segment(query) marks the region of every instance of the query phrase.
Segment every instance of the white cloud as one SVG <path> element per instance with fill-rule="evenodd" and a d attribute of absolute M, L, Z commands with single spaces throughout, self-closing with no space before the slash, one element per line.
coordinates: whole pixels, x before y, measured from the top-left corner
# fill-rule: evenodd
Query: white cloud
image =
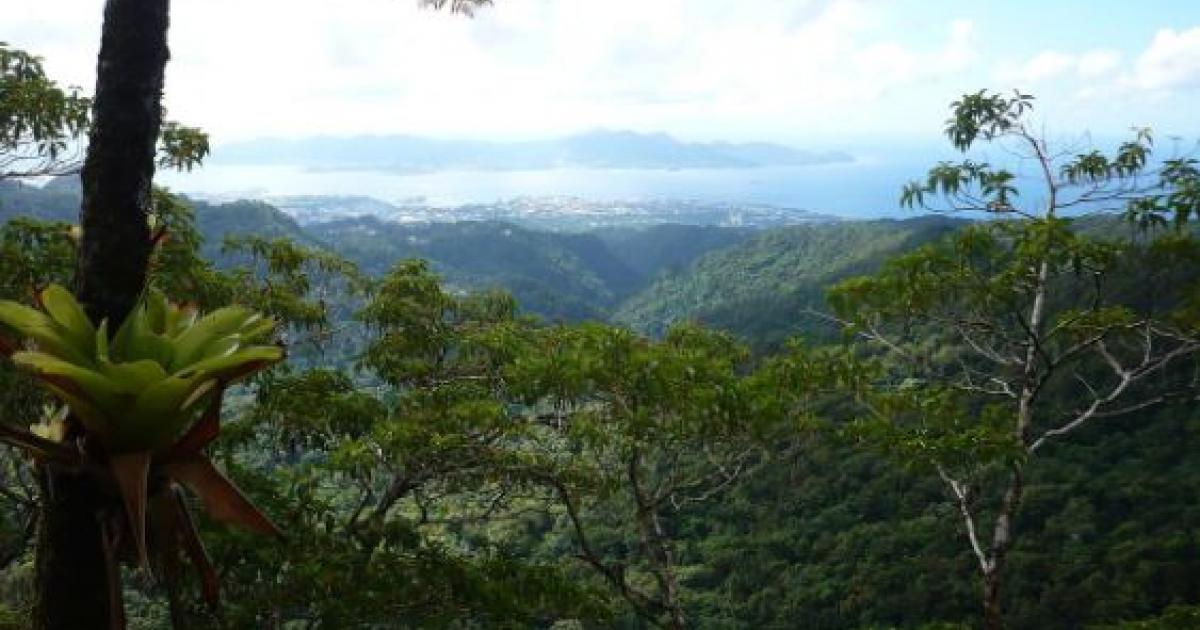
<path fill-rule="evenodd" d="M 1080 55 L 1076 61 L 1076 70 L 1079 76 L 1084 79 L 1093 79 L 1111 76 L 1119 67 L 1122 61 L 1122 56 L 1120 52 L 1109 50 L 1093 50 Z"/>
<path fill-rule="evenodd" d="M 894 88 L 954 74 L 967 69 L 977 56 L 973 46 L 973 24 L 966 20 L 957 20 L 951 23 L 946 43 L 940 50 L 916 51 L 894 43 L 883 43 L 870 46 L 858 53 L 855 59 L 854 72 L 846 78 L 857 87 L 861 96 L 869 98 L 880 95 Z"/>
<path fill-rule="evenodd" d="M 1132 85 L 1147 90 L 1167 90 L 1200 87 L 1200 27 L 1179 31 L 1164 29 L 1158 31 L 1149 46 L 1137 59 L 1134 65 L 1131 80 Z"/>
<path fill-rule="evenodd" d="M 998 82 L 1028 86 L 1041 83 L 1071 79 L 1092 79 L 1115 76 L 1115 72 L 1121 61 L 1121 54 L 1117 51 L 1105 49 L 1094 49 L 1078 54 L 1069 54 L 1054 50 L 1042 51 L 1022 63 L 1002 62 L 998 67 L 994 75 Z"/>
<path fill-rule="evenodd" d="M 1022 79 L 1031 82 L 1036 82 L 1059 77 L 1069 72 L 1075 67 L 1076 61 L 1073 57 L 1052 51 L 1047 51 L 1038 55 L 1025 64 L 1022 70 Z"/>
<path fill-rule="evenodd" d="M 1065 83 L 1078 100 L 1126 98 L 1149 98 L 1161 102 L 1176 93 L 1200 87 L 1200 26 L 1186 30 L 1160 29 L 1145 47 L 1128 62 L 1120 51 L 1109 49 L 1093 49 L 1078 53 L 1067 53 L 1051 50 L 1041 52 L 1022 62 L 1005 61 L 997 65 L 993 76 L 998 82 L 1030 87 L 1052 83 Z"/>
<path fill-rule="evenodd" d="M 869 115 L 883 95 L 964 72 L 978 59 L 971 21 L 958 20 L 939 27 L 941 34 L 918 42 L 893 40 L 882 4 L 867 0 L 803 0 L 755 3 L 752 11 L 740 0 L 505 0 L 471 20 L 417 9 L 414 0 L 178 0 L 173 7 L 167 103 L 173 117 L 207 128 L 221 141 L 255 136 L 405 132 L 433 135 L 530 136 L 602 126 L 668 130 L 696 136 L 725 134 L 727 128 L 821 130 L 830 119 L 850 129 L 889 124 Z M 46 56 L 50 70 L 67 82 L 91 86 L 103 0 L 39 0 L 6 7 L 5 29 L 12 42 Z"/>

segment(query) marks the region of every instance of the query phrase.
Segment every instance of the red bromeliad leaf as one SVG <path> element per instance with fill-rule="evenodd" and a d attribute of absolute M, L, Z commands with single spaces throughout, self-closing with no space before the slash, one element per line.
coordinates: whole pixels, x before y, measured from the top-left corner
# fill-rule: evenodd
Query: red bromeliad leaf
<path fill-rule="evenodd" d="M 163 468 L 167 474 L 185 485 L 203 501 L 206 510 L 215 520 L 240 526 L 250 531 L 282 537 L 282 533 L 248 498 L 205 457 L 196 455 L 168 462 Z"/>
<path fill-rule="evenodd" d="M 147 550 L 145 533 L 148 477 L 151 456 L 149 452 L 139 452 L 111 456 L 110 467 L 125 505 L 126 513 L 137 551 L 139 564 L 147 567 Z"/>
<path fill-rule="evenodd" d="M 218 387 L 213 394 L 212 400 L 202 416 L 171 449 L 167 456 L 168 460 L 184 458 L 200 454 L 201 450 L 207 446 L 219 436 L 221 404 L 223 397 L 223 388 Z"/>
<path fill-rule="evenodd" d="M 259 371 L 275 363 L 275 361 L 252 361 L 244 364 L 240 367 L 223 375 L 222 380 L 222 385 L 237 381 L 244 377 Z"/>
<path fill-rule="evenodd" d="M 192 564 L 200 574 L 201 578 L 202 592 L 205 600 L 211 608 L 216 609 L 220 604 L 220 598 L 219 579 L 195 526 L 181 489 L 176 484 L 171 484 L 170 490 L 174 504 L 179 531 L 184 550 Z"/>

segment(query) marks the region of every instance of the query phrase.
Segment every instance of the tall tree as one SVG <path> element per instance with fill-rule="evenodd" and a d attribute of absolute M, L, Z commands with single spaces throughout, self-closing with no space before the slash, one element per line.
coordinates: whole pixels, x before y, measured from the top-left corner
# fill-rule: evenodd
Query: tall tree
<path fill-rule="evenodd" d="M 676 326 L 660 342 L 642 338 L 622 329 L 593 324 L 541 329 L 506 370 L 507 380 L 525 405 L 535 411 L 539 427 L 533 477 L 551 490 L 575 556 L 647 623 L 658 628 L 683 629 L 695 623 L 686 610 L 685 560 L 681 560 L 679 522 L 686 515 L 714 501 L 767 460 L 764 445 L 773 441 L 799 408 L 783 400 L 780 364 L 774 363 L 751 375 L 747 351 L 727 335 L 691 325 Z"/>
<path fill-rule="evenodd" d="M 162 96 L 167 59 L 168 0 L 110 0 L 106 3 L 89 142 L 82 178 L 84 198 L 79 220 L 82 227 L 76 281 L 78 294 L 92 321 L 123 321 L 137 301 L 144 287 L 152 242 L 147 220 L 151 204 L 156 148 L 162 120 Z M 43 472 L 43 503 L 37 552 L 37 600 L 34 613 L 35 627 L 53 630 L 114 627 L 122 624 L 122 611 L 114 610 L 112 593 L 120 588 L 119 575 L 110 570 L 111 541 L 106 541 L 102 521 L 121 504 L 91 476 L 60 473 Z"/>
<path fill-rule="evenodd" d="M 1199 175 L 1193 160 L 1173 157 L 1152 168 L 1152 137 L 1144 129 L 1109 156 L 1095 150 L 1075 155 L 1056 152 L 1030 130 L 1031 97 L 1019 93 L 1010 98 L 980 91 L 954 103 L 946 134 L 963 152 L 982 144 L 997 144 L 1036 167 L 1036 183 L 1021 198 L 1014 172 L 974 160 L 936 165 L 925 180 L 905 187 L 902 202 L 936 210 L 988 212 L 998 218 L 891 261 L 877 275 L 849 280 L 831 289 L 830 300 L 843 324 L 865 344 L 859 350 L 877 357 L 860 400 L 866 420 L 854 427 L 855 435 L 934 473 L 944 482 L 979 568 L 985 627 L 1003 627 L 1002 590 L 1008 554 L 1019 530 L 1016 521 L 1029 485 L 1030 461 L 1053 454 L 1056 442 L 1085 427 L 1195 394 L 1197 383 L 1190 366 L 1200 349 L 1196 304 L 1183 298 L 1196 287 L 1193 269 L 1200 249 L 1185 230 L 1137 240 L 1089 237 L 1062 215 L 1072 208 L 1123 211 L 1144 225 L 1162 223 L 1172 214 L 1180 225 L 1196 212 Z M 1021 199 L 1037 195 L 1045 201 L 1022 205 Z"/>

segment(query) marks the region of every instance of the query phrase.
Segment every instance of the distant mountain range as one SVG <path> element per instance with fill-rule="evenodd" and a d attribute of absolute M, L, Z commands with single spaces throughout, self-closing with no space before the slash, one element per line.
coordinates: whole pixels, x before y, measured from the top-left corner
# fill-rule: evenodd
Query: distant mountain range
<path fill-rule="evenodd" d="M 664 133 L 640 133 L 628 131 L 596 131 L 550 140 L 510 142 L 435 139 L 404 135 L 388 135 L 345 137 L 317 137 L 298 139 L 262 139 L 219 146 L 214 153 L 214 163 L 299 166 L 317 170 L 377 170 L 407 173 L 416 173 L 452 170 L 533 170 L 565 167 L 667 169 L 700 168 L 750 168 L 768 166 L 800 166 L 854 161 L 851 155 L 837 151 L 813 152 L 771 143 L 684 142 Z"/>

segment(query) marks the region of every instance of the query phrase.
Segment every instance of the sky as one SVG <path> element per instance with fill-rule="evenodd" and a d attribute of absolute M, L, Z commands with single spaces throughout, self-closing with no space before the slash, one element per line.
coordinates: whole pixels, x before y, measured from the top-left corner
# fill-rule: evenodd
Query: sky
<path fill-rule="evenodd" d="M 689 140 L 766 140 L 819 148 L 938 137 L 950 101 L 968 90 L 1017 88 L 1037 96 L 1039 124 L 1056 134 L 1119 135 L 1133 125 L 1151 125 L 1160 133 L 1200 138 L 1200 118 L 1194 115 L 1200 91 L 1200 2 L 1189 0 L 954 0 L 500 0 L 471 19 L 417 8 L 416 0 L 173 0 L 166 98 L 170 118 L 208 130 L 217 144 L 255 138 L 404 133 L 444 138 L 534 139 L 596 129 L 664 131 Z M 0 40 L 43 56 L 49 72 L 62 83 L 91 91 L 104 0 L 4 0 Z"/>

